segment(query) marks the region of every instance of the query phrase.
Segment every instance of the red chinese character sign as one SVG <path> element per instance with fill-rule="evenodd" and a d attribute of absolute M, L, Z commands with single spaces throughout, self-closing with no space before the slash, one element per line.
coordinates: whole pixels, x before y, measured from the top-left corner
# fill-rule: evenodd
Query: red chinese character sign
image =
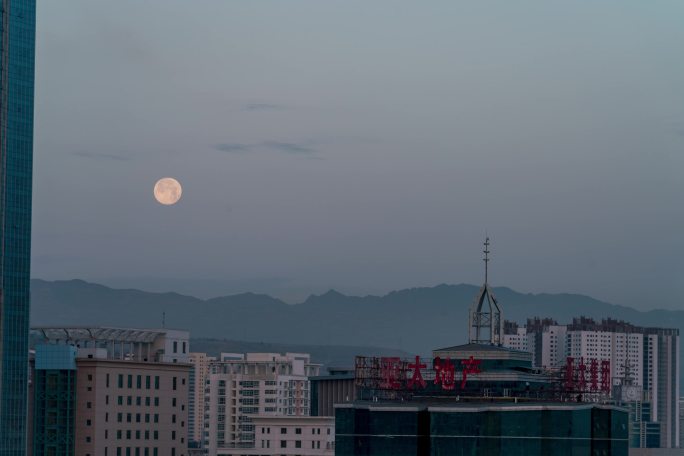
<path fill-rule="evenodd" d="M 402 385 L 401 381 L 404 377 L 405 372 L 402 368 L 402 362 L 400 358 L 396 357 L 383 357 L 381 360 L 381 381 L 380 386 L 384 389 L 400 389 Z"/>
<path fill-rule="evenodd" d="M 448 357 L 444 361 L 437 356 L 433 361 L 433 369 L 435 372 L 435 376 L 434 385 L 441 385 L 441 388 L 448 391 L 453 390 L 455 386 L 455 366 Z"/>
<path fill-rule="evenodd" d="M 412 360 L 402 360 L 397 357 L 357 357 L 355 375 L 357 384 L 363 387 L 384 390 L 426 390 L 432 384 L 444 391 L 452 391 L 465 388 L 469 375 L 481 373 L 481 361 L 472 358 L 461 360 L 442 359 L 438 357 L 433 359 L 431 368 L 427 368 L 429 363 L 417 356 Z"/>
<path fill-rule="evenodd" d="M 464 389 L 466 384 L 468 374 L 477 374 L 481 372 L 479 367 L 482 361 L 478 360 L 475 360 L 473 356 L 470 356 L 470 358 L 466 360 L 462 360 L 461 363 L 463 367 L 462 374 L 461 389 Z"/>
<path fill-rule="evenodd" d="M 421 363 L 420 356 L 415 356 L 415 362 L 408 365 L 408 368 L 413 371 L 411 379 L 409 379 L 407 384 L 410 389 L 419 388 L 426 388 L 426 382 L 423 377 L 421 370 L 426 368 L 428 364 Z"/>
<path fill-rule="evenodd" d="M 572 357 L 568 357 L 564 366 L 563 385 L 563 389 L 570 392 L 574 391 L 579 392 L 595 393 L 600 392 L 605 393 L 609 393 L 611 389 L 610 364 L 610 360 L 599 360 L 595 358 L 586 359 L 582 358 L 576 359 Z"/>

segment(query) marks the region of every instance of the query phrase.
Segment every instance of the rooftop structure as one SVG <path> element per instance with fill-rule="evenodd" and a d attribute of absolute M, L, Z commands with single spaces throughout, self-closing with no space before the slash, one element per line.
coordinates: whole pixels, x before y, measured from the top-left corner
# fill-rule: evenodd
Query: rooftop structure
<path fill-rule="evenodd" d="M 479 344 L 501 345 L 504 331 L 503 327 L 504 321 L 502 317 L 502 313 L 498 303 L 488 282 L 489 245 L 490 245 L 488 236 L 484 244 L 485 279 L 484 283 L 480 289 L 471 307 L 469 314 L 469 325 L 468 330 L 469 338 L 469 342 Z"/>
<path fill-rule="evenodd" d="M 75 345 L 82 354 L 88 353 L 90 357 L 123 360 L 131 360 L 143 362 L 178 363 L 189 363 L 189 331 L 170 329 L 134 329 L 130 328 L 77 326 L 65 327 L 38 326 L 32 328 L 33 335 L 45 343 Z"/>

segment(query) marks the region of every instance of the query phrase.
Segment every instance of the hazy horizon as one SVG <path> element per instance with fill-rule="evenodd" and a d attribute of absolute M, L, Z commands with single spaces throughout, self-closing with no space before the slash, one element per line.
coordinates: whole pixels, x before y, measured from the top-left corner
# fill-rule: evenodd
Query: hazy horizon
<path fill-rule="evenodd" d="M 681 203 L 684 186 L 684 60 L 678 57 L 684 37 L 684 3 L 623 1 L 556 3 L 534 1 L 485 3 L 380 1 L 202 2 L 65 0 L 39 3 L 37 25 L 36 118 L 34 162 L 33 276 L 49 280 L 78 278 L 98 282 L 202 283 L 215 289 L 253 286 L 252 291 L 292 296 L 331 289 L 356 295 L 444 283 L 482 283 L 481 249 L 486 232 L 492 239 L 491 283 L 524 292 L 577 293 L 639 309 L 676 308 L 684 291 L 684 216 Z M 183 197 L 176 206 L 162 207 L 151 196 L 155 181 L 169 175 L 183 184 Z"/>

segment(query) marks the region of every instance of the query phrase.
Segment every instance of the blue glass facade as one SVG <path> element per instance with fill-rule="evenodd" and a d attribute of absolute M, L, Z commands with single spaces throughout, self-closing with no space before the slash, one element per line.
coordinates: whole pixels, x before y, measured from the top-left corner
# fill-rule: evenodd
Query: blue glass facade
<path fill-rule="evenodd" d="M 71 456 L 75 455 L 75 424 L 77 376 L 76 355 L 77 351 L 75 347 L 68 345 L 38 345 L 36 348 L 35 365 L 33 372 L 33 432 L 32 455 Z"/>
<path fill-rule="evenodd" d="M 26 449 L 29 306 L 31 208 L 32 173 L 35 37 L 35 0 L 0 0 L 0 235 L 0 456 L 25 456 Z"/>

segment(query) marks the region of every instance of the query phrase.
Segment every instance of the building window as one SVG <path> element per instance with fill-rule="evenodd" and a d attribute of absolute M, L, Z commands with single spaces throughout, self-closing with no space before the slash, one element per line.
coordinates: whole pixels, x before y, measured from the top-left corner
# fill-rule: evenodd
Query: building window
<path fill-rule="evenodd" d="M 302 429 L 300 428 L 295 428 L 295 434 L 300 435 L 302 434 Z"/>
<path fill-rule="evenodd" d="M 281 440 L 280 443 L 280 447 L 283 448 L 287 448 L 287 442 L 285 440 Z"/>
<path fill-rule="evenodd" d="M 123 374 L 118 374 L 118 386 L 119 388 L 123 388 Z"/>
<path fill-rule="evenodd" d="M 150 389 L 151 385 L 151 377 L 148 375 L 145 380 L 146 389 Z"/>
<path fill-rule="evenodd" d="M 295 443 L 295 448 L 302 448 L 302 444 L 301 440 L 296 440 Z"/>
<path fill-rule="evenodd" d="M 287 434 L 287 428 L 283 428 L 285 427 L 281 428 L 281 432 L 279 433 L 283 434 Z"/>
<path fill-rule="evenodd" d="M 155 376 L 154 382 L 155 388 L 156 389 L 158 390 L 160 386 L 159 385 L 160 381 L 159 376 Z"/>
<path fill-rule="evenodd" d="M 142 377 L 141 375 L 137 375 L 136 382 L 136 387 L 139 389 L 143 388 L 142 387 Z"/>
<path fill-rule="evenodd" d="M 130 390 L 133 386 L 133 377 L 130 373 L 127 377 L 127 386 Z"/>
<path fill-rule="evenodd" d="M 177 353 L 177 341 L 174 341 L 173 344 L 173 353 Z"/>
<path fill-rule="evenodd" d="M 177 389 L 177 377 L 174 376 L 172 380 L 172 389 L 175 390 Z"/>

